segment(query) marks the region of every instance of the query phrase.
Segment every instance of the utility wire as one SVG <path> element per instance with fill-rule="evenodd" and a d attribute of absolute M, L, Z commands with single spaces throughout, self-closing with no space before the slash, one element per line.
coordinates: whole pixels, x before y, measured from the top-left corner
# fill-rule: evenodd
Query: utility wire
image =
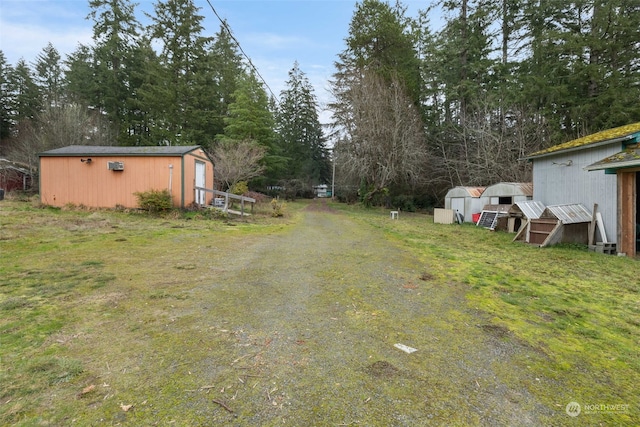
<path fill-rule="evenodd" d="M 266 81 L 262 76 L 242 47 L 239 42 L 233 34 L 229 26 L 226 21 L 221 18 L 212 4 L 210 0 L 206 0 L 213 12 L 219 20 L 224 28 L 228 33 L 231 38 L 235 43 L 240 51 L 246 59 L 251 67 L 262 81 L 272 96 L 276 103 L 278 103 L 278 99 L 275 95 Z"/>

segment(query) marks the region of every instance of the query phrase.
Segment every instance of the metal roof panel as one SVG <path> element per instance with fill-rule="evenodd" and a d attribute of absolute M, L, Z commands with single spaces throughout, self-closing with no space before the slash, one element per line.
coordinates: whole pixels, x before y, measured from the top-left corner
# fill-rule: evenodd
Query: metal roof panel
<path fill-rule="evenodd" d="M 640 144 L 635 144 L 625 148 L 624 150 L 585 167 L 584 168 L 585 170 L 590 171 L 606 169 L 616 169 L 640 166 Z"/>
<path fill-rule="evenodd" d="M 535 219 L 540 218 L 546 207 L 542 202 L 529 200 L 531 201 L 524 201 L 516 202 L 515 204 L 526 217 L 530 219 Z"/>
<path fill-rule="evenodd" d="M 547 206 L 542 216 L 545 216 L 550 213 L 564 224 L 591 222 L 592 218 L 592 214 L 581 204 L 564 204 L 562 205 L 557 205 Z"/>

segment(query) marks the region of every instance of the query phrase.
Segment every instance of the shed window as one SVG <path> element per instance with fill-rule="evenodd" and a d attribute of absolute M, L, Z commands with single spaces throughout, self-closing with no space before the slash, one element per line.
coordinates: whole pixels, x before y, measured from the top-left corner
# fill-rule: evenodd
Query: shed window
<path fill-rule="evenodd" d="M 503 204 L 507 205 L 508 204 L 513 204 L 513 198 L 510 196 L 494 196 L 490 198 L 490 204 L 494 205 Z"/>

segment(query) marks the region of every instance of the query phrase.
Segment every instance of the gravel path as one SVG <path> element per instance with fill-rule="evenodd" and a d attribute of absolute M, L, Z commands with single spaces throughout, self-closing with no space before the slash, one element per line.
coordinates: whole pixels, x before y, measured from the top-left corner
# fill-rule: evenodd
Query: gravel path
<path fill-rule="evenodd" d="M 195 290 L 199 309 L 207 313 L 208 321 L 216 331 L 216 345 L 226 347 L 225 356 L 201 362 L 198 372 L 204 383 L 217 384 L 212 423 L 231 425 L 325 425 L 402 426 L 435 425 L 537 426 L 547 424 L 554 414 L 525 390 L 536 385 L 537 379 L 527 372 L 526 361 L 532 350 L 521 345 L 505 331 L 490 327 L 482 314 L 469 309 L 465 299 L 465 287 L 452 282 L 444 286 L 431 283 L 428 271 L 413 255 L 389 242 L 380 231 L 328 210 L 320 201 L 308 207 L 301 222 L 265 237 L 246 237 L 237 253 L 216 254 L 214 284 Z M 393 346 L 400 343 L 418 350 L 409 354 Z"/>

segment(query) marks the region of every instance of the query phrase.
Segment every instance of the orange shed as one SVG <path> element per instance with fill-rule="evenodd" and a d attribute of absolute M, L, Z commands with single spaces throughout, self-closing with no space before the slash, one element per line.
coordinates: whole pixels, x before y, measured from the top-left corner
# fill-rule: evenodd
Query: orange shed
<path fill-rule="evenodd" d="M 205 191 L 196 191 L 196 187 L 213 189 L 214 173 L 213 162 L 200 146 L 147 146 L 131 147 L 109 146 L 69 146 L 40 153 L 40 195 L 42 204 L 61 207 L 67 204 L 82 205 L 89 207 L 112 207 L 121 206 L 131 208 L 139 207 L 135 192 L 168 189 L 172 196 L 173 206 L 183 208 L 197 201 L 201 204 L 206 204 Z"/>

